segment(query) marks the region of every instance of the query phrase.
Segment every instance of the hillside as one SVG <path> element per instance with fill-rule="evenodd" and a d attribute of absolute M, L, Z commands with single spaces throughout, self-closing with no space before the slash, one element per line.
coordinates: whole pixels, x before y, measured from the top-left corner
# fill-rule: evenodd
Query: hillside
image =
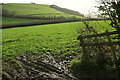
<path fill-rule="evenodd" d="M 49 5 L 35 4 L 25 4 L 21 3 L 23 4 L 17 3 L 13 4 L 15 3 L 9 4 L 11 3 L 7 4 L 4 4 L 3 6 L 3 10 L 6 10 L 10 13 L 8 14 L 22 15 L 29 15 L 33 14 L 46 13 L 55 13 L 58 14 L 62 12 L 56 10 L 49 7 Z"/>
<path fill-rule="evenodd" d="M 36 4 L 31 3 L 31 4 L 16 3 L 6 3 L 8 4 L 3 4 L 2 6 L 3 16 L 17 16 L 32 17 L 30 16 L 34 17 L 38 17 L 47 18 L 45 17 L 54 18 L 69 18 L 71 17 L 84 18 L 82 17 L 71 14 L 69 14 L 58 9 L 56 11 L 56 9 L 51 7 L 50 5 Z"/>
<path fill-rule="evenodd" d="M 75 15 L 79 16 L 83 16 L 84 18 L 84 15 L 76 11 L 64 8 L 58 7 L 60 6 L 52 5 L 50 7 L 60 11 L 64 13 Z"/>

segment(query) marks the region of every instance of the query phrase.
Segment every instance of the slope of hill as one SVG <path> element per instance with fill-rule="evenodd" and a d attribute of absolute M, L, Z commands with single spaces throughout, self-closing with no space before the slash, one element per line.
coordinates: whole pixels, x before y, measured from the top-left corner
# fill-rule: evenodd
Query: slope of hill
<path fill-rule="evenodd" d="M 3 10 L 6 10 L 10 13 L 8 14 L 21 15 L 28 15 L 33 14 L 46 13 L 56 13 L 59 14 L 63 12 L 61 12 L 49 7 L 49 5 L 37 4 L 25 4 L 21 3 L 23 4 L 19 3 L 10 3 L 8 4 L 4 4 L 3 6 Z"/>
<path fill-rule="evenodd" d="M 30 16 L 34 17 L 38 17 L 47 18 L 45 17 L 49 18 L 47 17 L 54 18 L 70 18 L 71 17 L 84 18 L 82 17 L 71 14 L 65 13 L 60 10 L 57 10 L 51 7 L 50 5 L 36 4 L 31 3 L 31 4 L 16 3 L 6 3 L 8 4 L 3 4 L 2 6 L 3 16 L 9 16 L 7 15 L 11 16 L 9 15 L 16 16 L 23 16 L 32 17 Z"/>
<path fill-rule="evenodd" d="M 54 5 L 51 5 L 50 7 L 60 11 L 64 13 L 75 15 L 79 16 L 83 16 L 84 18 L 84 15 L 76 11 L 70 10 L 71 9 L 62 8 L 58 6 Z"/>
<path fill-rule="evenodd" d="M 3 12 L 2 17 L 3 15 L 2 23 L 3 21 L 2 26 L 2 27 L 6 28 L 11 27 L 21 26 L 21 25 L 23 26 L 28 25 L 26 26 L 30 25 L 28 26 L 32 25 L 36 25 L 40 24 L 38 25 L 49 23 L 49 24 L 54 23 L 67 22 L 65 21 L 69 22 L 78 20 L 85 19 L 85 17 L 75 15 L 66 13 L 59 10 L 57 10 L 51 7 L 50 5 L 38 4 L 30 3 L 32 4 L 28 3 L 30 4 L 22 3 L 3 3 L 2 6 L 2 14 Z"/>

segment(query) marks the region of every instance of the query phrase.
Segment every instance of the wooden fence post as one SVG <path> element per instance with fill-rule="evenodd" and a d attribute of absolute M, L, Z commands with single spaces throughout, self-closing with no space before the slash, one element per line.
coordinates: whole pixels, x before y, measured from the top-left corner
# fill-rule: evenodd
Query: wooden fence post
<path fill-rule="evenodd" d="M 107 29 L 106 32 L 107 36 L 109 44 L 109 45 L 111 48 L 113 59 L 114 64 L 116 68 L 118 68 L 117 61 L 117 59 L 114 47 L 113 46 L 111 43 L 111 40 Z"/>

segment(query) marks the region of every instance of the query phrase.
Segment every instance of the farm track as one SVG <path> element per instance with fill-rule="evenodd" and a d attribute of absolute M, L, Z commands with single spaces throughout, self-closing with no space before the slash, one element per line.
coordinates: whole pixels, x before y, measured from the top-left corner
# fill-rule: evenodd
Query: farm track
<path fill-rule="evenodd" d="M 9 66 L 8 64 L 4 64 L 8 67 L 7 68 L 4 73 L 3 76 L 3 80 L 10 79 L 14 80 L 17 79 L 34 79 L 49 80 L 76 80 L 76 78 L 71 75 L 73 74 L 70 74 L 70 72 L 68 68 L 66 63 L 68 63 L 68 61 L 58 61 L 55 59 L 54 58 L 51 54 L 47 53 L 43 55 L 46 57 L 42 58 L 41 58 L 39 54 L 39 56 L 37 55 L 26 55 L 18 57 L 15 60 L 17 61 L 17 65 L 19 66 L 18 70 L 16 67 Z"/>

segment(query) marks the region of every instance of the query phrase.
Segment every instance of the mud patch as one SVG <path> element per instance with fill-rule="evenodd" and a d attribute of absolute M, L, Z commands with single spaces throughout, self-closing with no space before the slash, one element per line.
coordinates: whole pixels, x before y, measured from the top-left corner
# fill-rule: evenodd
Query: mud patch
<path fill-rule="evenodd" d="M 15 66 L 9 66 L 8 64 L 4 65 L 8 67 L 7 68 L 4 72 L 3 75 L 3 80 L 6 79 L 25 79 L 25 78 L 29 79 L 33 79 L 48 80 L 75 80 L 77 79 L 73 76 L 72 75 L 69 69 L 68 68 L 66 63 L 68 63 L 68 61 L 66 60 L 61 61 L 57 61 L 48 51 L 47 53 L 41 54 L 37 54 L 37 53 L 33 55 L 34 54 L 28 55 L 28 54 L 18 57 L 16 57 L 17 64 L 19 67 L 19 69 L 14 67 Z M 43 56 L 45 57 L 40 57 Z"/>

